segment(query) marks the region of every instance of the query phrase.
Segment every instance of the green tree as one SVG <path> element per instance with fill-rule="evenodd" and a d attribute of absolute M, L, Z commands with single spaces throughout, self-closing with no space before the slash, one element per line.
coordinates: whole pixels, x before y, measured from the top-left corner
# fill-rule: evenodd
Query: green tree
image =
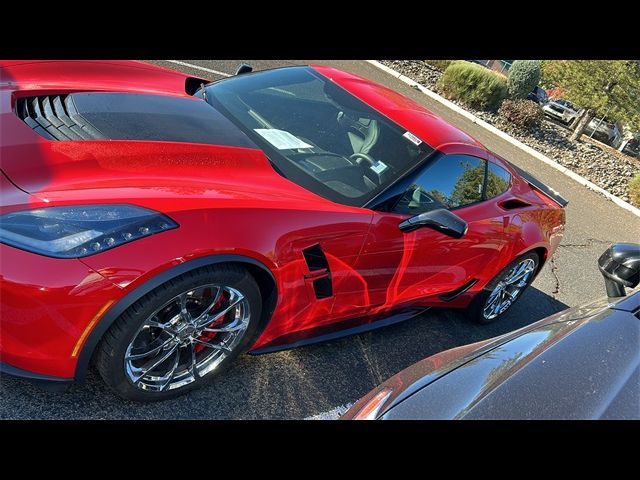
<path fill-rule="evenodd" d="M 457 206 L 464 205 L 476 202 L 481 199 L 481 195 L 485 172 L 484 161 L 477 166 L 473 168 L 470 163 L 465 163 L 464 167 L 465 169 L 464 173 L 460 176 L 455 185 L 450 200 L 452 206 Z"/>
<path fill-rule="evenodd" d="M 538 85 L 541 77 L 541 62 L 536 60 L 515 60 L 509 71 L 507 84 L 509 97 L 513 99 L 526 99 L 528 94 Z"/>
<path fill-rule="evenodd" d="M 509 185 L 508 181 L 502 178 L 489 170 L 487 178 L 485 193 L 486 198 L 492 198 L 506 191 Z"/>
<path fill-rule="evenodd" d="M 443 205 L 448 205 L 450 201 L 442 191 L 436 189 L 432 189 L 431 191 L 426 194 L 438 202 Z"/>
<path fill-rule="evenodd" d="M 543 62 L 542 80 L 544 85 L 556 87 L 560 89 L 564 98 L 584 109 L 581 115 L 574 123 L 574 130 L 570 138 L 573 141 L 579 138 L 587 125 L 596 115 L 600 117 L 605 116 L 628 125 L 634 129 L 640 129 L 640 63 L 636 60 L 553 60 Z"/>

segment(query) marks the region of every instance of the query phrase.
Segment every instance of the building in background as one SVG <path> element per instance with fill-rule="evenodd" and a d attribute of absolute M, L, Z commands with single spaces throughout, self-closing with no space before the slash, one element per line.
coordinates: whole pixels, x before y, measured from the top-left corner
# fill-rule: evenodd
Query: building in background
<path fill-rule="evenodd" d="M 514 60 L 472 60 L 473 62 L 478 63 L 490 69 L 495 71 L 506 75 L 512 64 Z"/>

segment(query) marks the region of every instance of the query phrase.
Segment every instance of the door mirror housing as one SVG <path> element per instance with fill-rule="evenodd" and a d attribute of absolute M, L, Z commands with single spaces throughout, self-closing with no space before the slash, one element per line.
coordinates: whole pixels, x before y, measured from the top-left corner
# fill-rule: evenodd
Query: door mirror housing
<path fill-rule="evenodd" d="M 236 70 L 235 75 L 239 75 L 252 72 L 253 68 L 249 65 L 245 63 L 239 64 Z"/>
<path fill-rule="evenodd" d="M 608 297 L 613 298 L 626 296 L 625 287 L 632 288 L 636 287 L 640 282 L 640 245 L 629 243 L 616 243 L 607 249 L 599 258 L 598 263 L 600 271 L 604 278 Z"/>
<path fill-rule="evenodd" d="M 457 239 L 465 235 L 469 226 L 463 219 L 446 209 L 436 209 L 431 211 L 419 214 L 403 221 L 399 225 L 400 230 L 406 233 L 421 228 L 430 228 L 439 232 Z"/>

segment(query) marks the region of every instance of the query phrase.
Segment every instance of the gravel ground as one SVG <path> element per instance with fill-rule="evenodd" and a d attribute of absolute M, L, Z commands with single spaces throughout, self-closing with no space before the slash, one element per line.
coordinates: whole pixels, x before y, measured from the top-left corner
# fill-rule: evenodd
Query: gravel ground
<path fill-rule="evenodd" d="M 543 121 L 541 125 L 530 131 L 526 131 L 515 126 L 495 113 L 474 110 L 454 100 L 453 102 L 469 111 L 483 120 L 495 126 L 522 142 L 544 154 L 555 161 L 626 201 L 630 201 L 628 184 L 630 179 L 640 172 L 640 161 L 616 151 L 614 153 L 605 151 L 600 147 L 585 140 L 575 143 L 569 141 L 569 130 L 549 120 Z M 437 92 L 436 84 L 442 73 L 424 62 L 413 60 L 393 60 L 380 62 L 428 88 Z"/>

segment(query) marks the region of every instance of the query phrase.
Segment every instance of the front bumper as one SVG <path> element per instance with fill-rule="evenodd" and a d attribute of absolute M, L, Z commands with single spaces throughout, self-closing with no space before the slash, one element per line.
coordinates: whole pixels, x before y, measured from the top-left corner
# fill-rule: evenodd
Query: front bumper
<path fill-rule="evenodd" d="M 564 118 L 563 113 L 558 112 L 550 108 L 543 108 L 543 112 L 548 116 L 552 117 L 558 120 L 563 120 Z"/>
<path fill-rule="evenodd" d="M 60 259 L 45 257 L 0 244 L 0 357 L 3 372 L 36 380 L 64 381 L 74 378 L 79 356 L 88 330 L 105 307 L 120 298 L 123 293 L 121 289 L 77 259 Z"/>
<path fill-rule="evenodd" d="M 28 380 L 47 390 L 57 392 L 64 391 L 73 384 L 73 378 L 63 378 L 50 376 L 24 370 L 18 368 L 6 363 L 0 362 L 0 376 L 7 375 Z"/>

